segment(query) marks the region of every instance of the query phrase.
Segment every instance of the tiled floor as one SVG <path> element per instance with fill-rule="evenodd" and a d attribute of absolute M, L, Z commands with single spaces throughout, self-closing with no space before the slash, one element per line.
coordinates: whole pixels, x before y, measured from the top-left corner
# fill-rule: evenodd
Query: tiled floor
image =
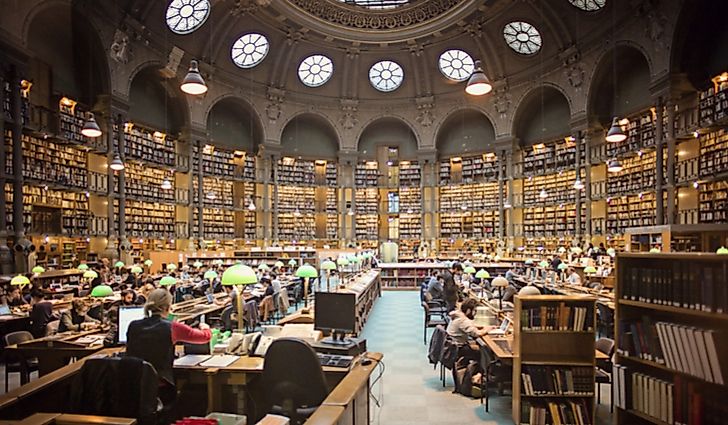
<path fill-rule="evenodd" d="M 422 312 L 417 291 L 386 291 L 376 303 L 363 332 L 369 352 L 382 352 L 384 356 L 385 372 L 380 382 L 372 390 L 374 396 L 379 398 L 381 407 L 374 409 L 373 424 L 393 425 L 426 424 L 448 425 L 480 423 L 489 425 L 512 424 L 511 413 L 511 398 L 507 392 L 505 396 L 492 395 L 490 399 L 490 412 L 486 413 L 478 400 L 452 393 L 452 380 L 448 370 L 448 385 L 443 389 L 438 372 L 427 361 L 427 349 L 422 340 Z M 609 400 L 608 387 L 603 386 L 602 405 L 598 410 L 598 424 L 605 425 L 612 422 L 608 407 Z"/>

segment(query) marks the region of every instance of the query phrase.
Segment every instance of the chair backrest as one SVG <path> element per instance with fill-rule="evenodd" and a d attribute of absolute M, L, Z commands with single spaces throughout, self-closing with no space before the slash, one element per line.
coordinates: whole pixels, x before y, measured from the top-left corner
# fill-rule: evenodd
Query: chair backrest
<path fill-rule="evenodd" d="M 49 322 L 46 326 L 46 336 L 54 335 L 59 332 L 58 331 L 60 324 L 60 320 L 54 320 Z"/>
<path fill-rule="evenodd" d="M 614 312 L 606 305 L 597 301 L 596 305 L 600 316 L 600 319 L 603 323 L 610 324 L 614 322 Z"/>
<path fill-rule="evenodd" d="M 283 337 L 275 340 L 269 347 L 265 356 L 262 382 L 267 401 L 272 405 L 278 406 L 288 413 L 294 414 L 296 409 L 319 406 L 327 396 L 329 392 L 320 362 L 312 347 L 301 339 Z"/>
<path fill-rule="evenodd" d="M 597 340 L 595 344 L 595 348 L 600 352 L 607 355 L 610 359 L 613 353 L 614 353 L 615 343 L 613 339 L 602 337 Z"/>
<path fill-rule="evenodd" d="M 27 331 L 17 331 L 15 332 L 9 333 L 5 335 L 5 346 L 10 345 L 19 344 L 33 339 L 33 335 Z"/>
<path fill-rule="evenodd" d="M 587 285 L 588 288 L 596 290 L 600 290 L 604 287 L 603 286 L 600 282 L 592 282 Z"/>

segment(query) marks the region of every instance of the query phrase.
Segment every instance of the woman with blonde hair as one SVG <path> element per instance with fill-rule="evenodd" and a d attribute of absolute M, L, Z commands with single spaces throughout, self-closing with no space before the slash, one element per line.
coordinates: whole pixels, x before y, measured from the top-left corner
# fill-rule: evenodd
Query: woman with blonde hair
<path fill-rule="evenodd" d="M 172 302 L 172 295 L 165 289 L 159 288 L 150 292 L 144 307 L 145 318 L 131 322 L 127 332 L 127 355 L 142 359 L 152 364 L 155 368 L 160 379 L 160 398 L 165 402 L 173 400 L 175 392 L 173 370 L 173 364 L 175 352 L 174 345 L 179 342 L 185 342 L 195 344 L 202 344 L 210 341 L 211 333 L 209 326 L 203 323 L 199 324 L 199 329 L 195 329 L 183 323 L 168 320 Z"/>

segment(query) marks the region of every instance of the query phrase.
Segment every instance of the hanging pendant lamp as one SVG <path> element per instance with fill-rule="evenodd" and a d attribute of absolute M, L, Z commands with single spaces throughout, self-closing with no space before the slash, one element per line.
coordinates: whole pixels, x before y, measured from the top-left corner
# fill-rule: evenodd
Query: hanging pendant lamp
<path fill-rule="evenodd" d="M 81 131 L 81 134 L 86 137 L 92 138 L 96 138 L 102 136 L 102 132 L 96 121 L 92 112 L 89 112 L 86 120 Z"/>
<path fill-rule="evenodd" d="M 481 61 L 477 60 L 475 63 L 475 69 L 471 75 L 468 81 L 467 85 L 465 89 L 466 93 L 471 95 L 478 96 L 484 95 L 488 93 L 492 90 L 492 86 L 489 81 L 486 75 L 485 75 L 481 66 Z"/>
<path fill-rule="evenodd" d="M 172 185 L 169 179 L 165 177 L 161 185 L 161 188 L 165 190 L 169 190 L 172 189 Z"/>
<path fill-rule="evenodd" d="M 125 166 L 123 162 L 121 160 L 119 154 L 115 154 L 112 160 L 109 165 L 110 168 L 115 171 L 119 171 L 124 170 Z"/>
<path fill-rule="evenodd" d="M 577 178 L 574 184 L 574 189 L 579 190 L 584 189 L 584 183 L 578 178 Z"/>
<path fill-rule="evenodd" d="M 608 132 L 606 138 L 605 138 L 607 142 L 616 143 L 622 142 L 622 141 L 626 140 L 627 136 L 622 129 L 621 124 L 620 126 L 618 117 L 614 117 L 612 123 L 611 127 Z"/>
<path fill-rule="evenodd" d="M 201 95 L 207 92 L 208 88 L 198 69 L 198 62 L 195 60 L 191 60 L 189 69 L 187 74 L 183 80 L 180 89 L 185 93 L 192 95 Z"/>
<path fill-rule="evenodd" d="M 621 163 L 617 158 L 613 158 L 608 161 L 607 166 L 607 170 L 614 173 L 622 171 L 623 167 Z"/>
<path fill-rule="evenodd" d="M 548 194 L 545 188 L 543 189 L 542 189 L 539 195 L 540 198 L 542 199 L 546 199 L 548 196 Z"/>

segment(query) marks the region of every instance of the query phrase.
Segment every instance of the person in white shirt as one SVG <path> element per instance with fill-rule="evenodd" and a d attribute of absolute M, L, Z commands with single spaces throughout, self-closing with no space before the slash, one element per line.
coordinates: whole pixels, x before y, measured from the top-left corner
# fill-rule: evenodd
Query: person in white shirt
<path fill-rule="evenodd" d="M 473 320 L 475 316 L 475 310 L 478 305 L 478 300 L 471 298 L 467 298 L 462 303 L 459 310 L 453 310 L 450 314 L 451 320 L 447 328 L 447 332 L 460 347 L 468 346 L 468 337 L 476 338 L 487 334 L 489 327 L 477 326 Z"/>
<path fill-rule="evenodd" d="M 270 273 L 271 282 L 274 293 L 280 293 L 281 289 L 281 283 L 276 274 L 274 273 Z"/>
<path fill-rule="evenodd" d="M 567 283 L 571 285 L 582 285 L 582 281 L 580 275 L 576 272 L 574 268 L 570 267 L 567 270 L 568 279 L 567 277 Z"/>

